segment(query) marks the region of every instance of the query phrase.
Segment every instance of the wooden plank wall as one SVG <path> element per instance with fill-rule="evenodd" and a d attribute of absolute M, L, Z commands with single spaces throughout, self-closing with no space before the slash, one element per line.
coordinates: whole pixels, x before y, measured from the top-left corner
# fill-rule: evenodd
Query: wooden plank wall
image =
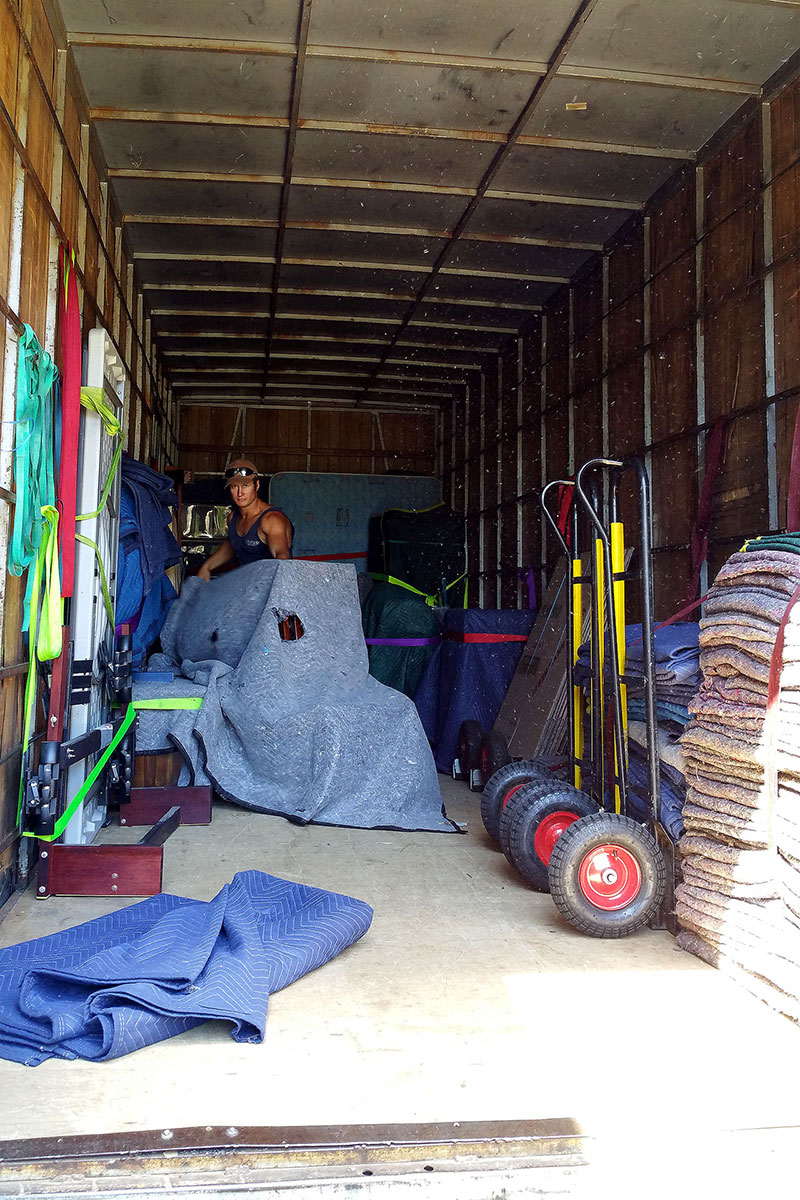
<path fill-rule="evenodd" d="M 185 404 L 180 407 L 180 447 L 177 460 L 181 467 L 198 475 L 219 475 L 232 457 L 248 457 L 268 476 L 283 471 L 383 474 L 389 472 L 426 475 L 438 475 L 437 447 L 440 437 L 437 427 L 439 416 L 437 409 L 414 411 L 376 411 L 300 407 L 224 406 L 205 404 Z"/>
<path fill-rule="evenodd" d="M 171 400 L 162 401 L 163 387 L 137 312 L 141 312 L 118 219 L 108 203 L 104 168 L 98 149 L 92 145 L 82 94 L 70 70 L 62 31 L 51 29 L 41 0 L 0 0 L 0 121 L 0 388 L 3 424 L 0 439 L 0 623 L 3 639 L 0 654 L 0 903 L 13 885 L 16 859 L 16 813 L 20 760 L 21 720 L 26 652 L 20 630 L 25 578 L 6 576 L 5 555 L 15 500 L 12 463 L 16 345 L 22 322 L 29 323 L 46 349 L 58 357 L 56 289 L 59 244 L 71 243 L 75 250 L 84 335 L 99 322 L 106 326 L 130 370 L 133 383 L 129 404 L 127 448 L 135 457 L 155 458 L 160 465 L 175 458 L 175 443 Z"/>
<path fill-rule="evenodd" d="M 544 481 L 570 474 L 592 454 L 645 454 L 652 481 L 657 617 L 664 618 L 703 591 L 721 565 L 746 537 L 786 527 L 791 450 L 800 390 L 800 80 L 761 102 L 749 102 L 724 138 L 676 176 L 553 299 L 513 352 L 522 355 L 520 420 L 521 480 L 516 499 L 521 518 L 518 565 L 531 562 L 542 572 L 554 556 L 538 525 L 538 492 Z M 501 503 L 489 507 L 478 524 L 473 476 L 479 459 L 491 460 L 495 447 L 472 436 L 473 409 L 468 402 L 467 455 L 453 457 L 451 490 L 465 498 L 472 574 L 484 581 L 483 601 L 494 604 L 496 577 L 503 605 L 515 602 L 507 577 L 512 540 L 504 514 L 513 510 L 514 498 L 506 484 L 515 471 L 507 408 L 501 398 L 501 429 L 489 412 L 483 413 L 483 427 L 502 448 L 504 467 Z M 694 587 L 691 541 L 711 430 L 720 419 L 725 422 L 725 454 L 713 486 L 708 559 Z M 623 496 L 623 514 L 634 532 L 636 520 L 633 495 Z M 460 445 L 465 413 L 454 411 L 452 445 Z M 491 557 L 492 519 L 499 522 L 500 562 Z M 486 377 L 508 379 L 507 353 Z"/>

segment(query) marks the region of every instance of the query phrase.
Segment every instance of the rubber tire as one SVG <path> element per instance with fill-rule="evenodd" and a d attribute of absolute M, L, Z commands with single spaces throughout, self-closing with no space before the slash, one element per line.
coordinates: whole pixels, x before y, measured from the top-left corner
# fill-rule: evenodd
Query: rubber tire
<path fill-rule="evenodd" d="M 572 926 L 581 932 L 597 938 L 619 938 L 630 934 L 647 924 L 658 908 L 663 897 L 666 883 L 666 864 L 653 835 L 642 825 L 628 817 L 608 812 L 597 812 L 578 821 L 563 833 L 553 850 L 548 873 L 551 893 L 558 910 Z M 622 909 L 615 911 L 601 910 L 585 895 L 580 885 L 579 874 L 581 865 L 589 850 L 605 843 L 617 844 L 637 859 L 642 879 L 641 885 L 635 897 Z"/>
<path fill-rule="evenodd" d="M 484 782 L 484 786 L 501 768 L 509 764 L 511 760 L 505 738 L 497 730 L 489 730 L 483 734 L 481 740 L 479 766 L 481 770 Z"/>
<path fill-rule="evenodd" d="M 555 785 L 550 781 L 545 788 L 538 788 L 535 794 L 520 800 L 510 820 L 508 830 L 508 845 L 511 861 L 526 881 L 539 891 L 546 892 L 550 890 L 548 869 L 549 861 L 540 857 L 535 844 L 537 832 L 543 820 L 558 813 L 569 813 L 576 821 L 599 812 L 593 798 L 569 785 Z"/>
<path fill-rule="evenodd" d="M 471 770 L 477 768 L 480 764 L 480 755 L 483 732 L 480 723 L 474 720 L 466 720 L 461 723 L 458 734 L 457 754 L 462 772 L 468 777 Z"/>
<path fill-rule="evenodd" d="M 500 814 L 505 805 L 510 792 L 526 783 L 534 781 L 546 781 L 552 773 L 536 759 L 508 763 L 493 774 L 484 787 L 481 799 L 481 817 L 486 832 L 493 841 L 499 844 L 499 826 Z"/>
<path fill-rule="evenodd" d="M 534 780 L 522 788 L 509 798 L 499 815 L 498 834 L 499 844 L 508 862 L 516 868 L 516 863 L 511 850 L 511 827 L 518 812 L 525 809 L 539 796 L 560 796 L 564 804 L 577 797 L 576 803 L 583 802 L 588 806 L 578 815 L 584 815 L 584 812 L 597 812 L 597 806 L 593 800 L 568 783 L 549 780 Z"/>

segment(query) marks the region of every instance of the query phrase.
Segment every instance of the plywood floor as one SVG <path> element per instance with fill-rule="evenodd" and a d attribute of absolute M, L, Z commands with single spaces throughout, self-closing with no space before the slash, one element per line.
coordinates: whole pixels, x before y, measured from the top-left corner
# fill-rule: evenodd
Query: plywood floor
<path fill-rule="evenodd" d="M 449 814 L 470 827 L 466 836 L 301 827 L 220 804 L 210 828 L 181 828 L 167 844 L 165 890 L 208 899 L 239 870 L 253 868 L 361 897 L 376 909 L 371 931 L 357 946 L 271 999 L 265 1042 L 259 1046 L 234 1044 L 221 1024 L 213 1024 L 104 1065 L 52 1060 L 33 1070 L 0 1060 L 0 1126 L 2 1139 L 200 1125 L 300 1125 L 570 1117 L 589 1132 L 651 1130 L 719 1130 L 800 1125 L 800 1031 L 713 970 L 678 950 L 668 933 L 645 931 L 617 943 L 583 938 L 560 922 L 549 896 L 531 892 L 487 839 L 480 822 L 477 799 L 463 785 L 441 780 Z M 0 925 L 0 944 L 8 945 L 86 920 L 127 902 L 58 898 L 38 902 L 30 891 L 17 901 Z"/>

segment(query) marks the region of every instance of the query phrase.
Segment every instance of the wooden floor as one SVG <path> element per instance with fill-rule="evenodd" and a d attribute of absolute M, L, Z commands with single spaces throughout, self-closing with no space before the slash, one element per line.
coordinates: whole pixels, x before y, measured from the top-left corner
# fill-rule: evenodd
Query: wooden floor
<path fill-rule="evenodd" d="M 464 785 L 442 780 L 449 815 L 468 824 L 467 836 L 304 827 L 219 804 L 211 827 L 179 829 L 167 843 L 165 890 L 208 899 L 238 870 L 253 868 L 360 897 L 376 909 L 372 928 L 360 944 L 271 999 L 265 1043 L 236 1045 L 222 1024 L 213 1024 L 104 1065 L 52 1060 L 33 1070 L 0 1060 L 0 1128 L 4 1139 L 204 1125 L 299 1125 L 553 1118 L 573 1118 L 587 1132 L 657 1130 L 662 1135 L 800 1125 L 800 1031 L 716 972 L 678 950 L 668 933 L 645 931 L 617 943 L 586 939 L 561 923 L 549 896 L 531 892 L 485 837 L 475 797 Z M 0 944 L 7 945 L 76 924 L 127 902 L 60 898 L 38 901 L 30 891 L 13 904 L 0 925 Z"/>

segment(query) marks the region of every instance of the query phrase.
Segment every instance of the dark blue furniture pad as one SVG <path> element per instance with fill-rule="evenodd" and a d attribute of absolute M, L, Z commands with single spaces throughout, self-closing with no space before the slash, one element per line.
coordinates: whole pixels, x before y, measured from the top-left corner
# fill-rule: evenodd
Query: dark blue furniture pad
<path fill-rule="evenodd" d="M 51 1057 L 99 1061 L 114 1058 L 170 1037 L 213 1019 L 229 1021 L 234 1041 L 263 1042 L 269 996 L 334 957 L 365 934 L 372 920 L 373 910 L 362 901 L 254 871 L 241 872 L 209 902 L 161 894 L 81 925 L 0 950 L 0 1056 L 33 1067 Z"/>

